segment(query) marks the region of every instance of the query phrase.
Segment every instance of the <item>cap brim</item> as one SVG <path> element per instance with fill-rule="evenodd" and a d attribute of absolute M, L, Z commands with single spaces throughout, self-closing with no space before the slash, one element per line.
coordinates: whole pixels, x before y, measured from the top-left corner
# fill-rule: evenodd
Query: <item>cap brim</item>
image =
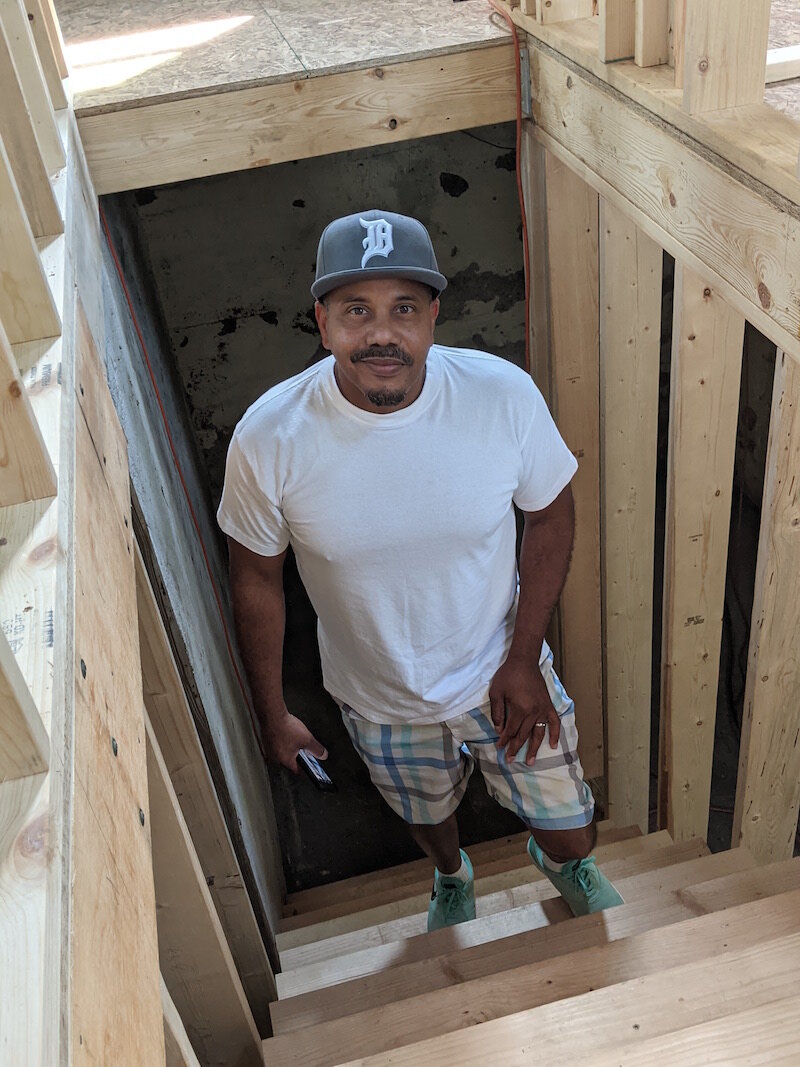
<path fill-rule="evenodd" d="M 312 284 L 311 293 L 317 301 L 335 289 L 353 281 L 397 277 L 416 281 L 429 286 L 439 292 L 443 291 L 447 285 L 447 279 L 438 272 L 420 268 L 388 267 L 377 267 L 345 271 L 328 275 Z"/>

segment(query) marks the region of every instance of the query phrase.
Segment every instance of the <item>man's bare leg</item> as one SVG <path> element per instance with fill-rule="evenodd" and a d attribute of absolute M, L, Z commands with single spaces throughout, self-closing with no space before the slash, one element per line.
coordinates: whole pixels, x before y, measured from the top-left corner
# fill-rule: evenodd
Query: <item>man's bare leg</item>
<path fill-rule="evenodd" d="M 596 824 L 594 821 L 587 826 L 578 829 L 550 831 L 535 829 L 530 831 L 537 843 L 543 851 L 553 862 L 563 864 L 572 860 L 586 858 L 595 846 L 597 838 Z"/>
<path fill-rule="evenodd" d="M 461 866 L 461 857 L 459 849 L 459 835 L 456 817 L 453 813 L 444 822 L 434 825 L 409 824 L 410 831 L 415 841 L 436 866 L 441 874 L 454 874 Z"/>

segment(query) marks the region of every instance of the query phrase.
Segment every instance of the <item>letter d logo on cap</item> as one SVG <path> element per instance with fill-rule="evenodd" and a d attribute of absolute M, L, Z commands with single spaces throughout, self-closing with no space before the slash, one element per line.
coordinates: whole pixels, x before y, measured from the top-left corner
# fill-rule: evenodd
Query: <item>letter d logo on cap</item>
<path fill-rule="evenodd" d="M 370 259 L 376 256 L 387 258 L 393 250 L 392 231 L 392 225 L 384 219 L 367 220 L 359 218 L 359 224 L 367 230 L 367 236 L 361 241 L 365 251 L 361 261 L 361 267 L 364 268 Z"/>

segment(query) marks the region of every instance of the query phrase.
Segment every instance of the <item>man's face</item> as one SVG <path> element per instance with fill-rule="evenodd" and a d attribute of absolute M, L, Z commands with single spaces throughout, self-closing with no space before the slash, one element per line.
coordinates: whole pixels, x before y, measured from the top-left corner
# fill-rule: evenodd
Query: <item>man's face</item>
<path fill-rule="evenodd" d="M 335 357 L 337 382 L 342 393 L 351 403 L 364 410 L 383 413 L 407 407 L 418 397 L 424 381 L 426 356 L 433 341 L 434 327 L 439 309 L 439 299 L 431 299 L 431 290 L 421 283 L 400 278 L 364 280 L 341 286 L 314 306 L 323 344 Z"/>

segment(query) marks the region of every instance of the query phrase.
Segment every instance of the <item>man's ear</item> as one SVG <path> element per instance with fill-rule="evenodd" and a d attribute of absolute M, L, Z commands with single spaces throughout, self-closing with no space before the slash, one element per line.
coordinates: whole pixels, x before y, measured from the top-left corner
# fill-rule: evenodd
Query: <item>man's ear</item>
<path fill-rule="evenodd" d="M 440 301 L 438 296 L 432 300 L 430 305 L 431 323 L 432 327 L 434 326 L 437 320 L 440 309 Z"/>
<path fill-rule="evenodd" d="M 327 325 L 327 310 L 325 306 L 321 301 L 317 300 L 314 306 L 315 317 L 320 333 L 323 346 L 330 351 L 330 346 L 328 342 Z"/>

